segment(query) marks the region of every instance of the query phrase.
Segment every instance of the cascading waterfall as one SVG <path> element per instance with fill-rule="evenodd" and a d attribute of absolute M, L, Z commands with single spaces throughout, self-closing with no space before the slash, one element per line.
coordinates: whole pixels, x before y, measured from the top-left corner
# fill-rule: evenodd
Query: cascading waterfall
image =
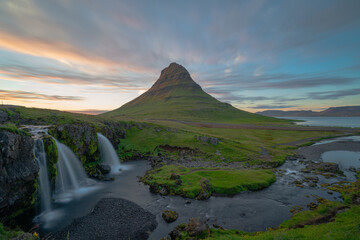
<path fill-rule="evenodd" d="M 70 148 L 63 144 L 59 142 L 55 139 L 56 145 L 58 149 L 58 161 L 56 165 L 57 169 L 56 187 L 56 191 L 57 195 L 70 194 L 76 193 L 80 188 L 89 185 L 89 180 L 82 166 L 80 161 L 70 149 Z"/>
<path fill-rule="evenodd" d="M 48 134 L 48 126 L 30 126 L 32 125 L 23 127 L 31 133 L 34 140 L 34 144 L 33 153 L 36 161 L 39 167 L 39 172 L 38 183 L 40 187 L 40 196 L 41 210 L 41 214 L 45 214 L 52 210 L 52 204 L 51 193 L 50 182 L 48 174 L 47 160 L 44 146 L 43 137 Z"/>
<path fill-rule="evenodd" d="M 124 168 L 125 167 L 121 164 L 117 154 L 113 146 L 109 140 L 104 136 L 100 133 L 97 133 L 100 153 L 101 153 L 102 161 L 105 164 L 110 165 L 111 169 L 111 173 L 119 173 L 119 170 L 123 170 Z"/>
<path fill-rule="evenodd" d="M 48 173 L 48 169 L 47 165 L 46 154 L 44 150 L 44 145 L 43 140 L 39 138 L 40 139 L 35 139 L 34 150 L 33 150 L 35 158 L 39 166 L 39 176 L 38 180 L 40 187 L 41 195 L 40 193 L 41 205 L 42 213 L 46 213 L 51 211 L 52 209 L 52 205 L 51 194 L 49 178 Z"/>

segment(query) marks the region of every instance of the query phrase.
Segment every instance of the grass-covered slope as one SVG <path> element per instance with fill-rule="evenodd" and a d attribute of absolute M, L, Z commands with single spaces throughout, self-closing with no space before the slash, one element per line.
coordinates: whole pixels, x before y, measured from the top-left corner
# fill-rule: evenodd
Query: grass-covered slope
<path fill-rule="evenodd" d="M 191 77 L 188 71 L 180 65 L 173 63 L 162 71 L 159 78 L 149 90 L 135 99 L 115 110 L 102 114 L 104 116 L 119 118 L 137 119 L 141 120 L 148 119 L 168 119 L 204 122 L 233 123 L 285 123 L 287 121 L 259 115 L 240 110 L 228 104 L 219 101 L 202 90 L 202 89 Z"/>

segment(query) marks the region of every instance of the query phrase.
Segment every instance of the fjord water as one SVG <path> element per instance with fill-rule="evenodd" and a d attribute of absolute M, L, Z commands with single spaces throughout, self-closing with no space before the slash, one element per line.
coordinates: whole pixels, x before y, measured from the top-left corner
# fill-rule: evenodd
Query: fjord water
<path fill-rule="evenodd" d="M 114 174 L 118 173 L 123 170 L 124 170 L 125 166 L 121 164 L 118 156 L 113 146 L 109 140 L 105 136 L 100 133 L 97 133 L 97 134 L 99 145 L 100 154 L 101 154 L 102 163 L 109 165 L 111 168 L 111 173 Z"/>
<path fill-rule="evenodd" d="M 339 127 L 343 127 L 360 128 L 360 117 L 278 117 L 280 118 L 287 119 L 302 120 L 302 122 L 296 122 L 297 125 L 312 126 L 318 126 Z"/>

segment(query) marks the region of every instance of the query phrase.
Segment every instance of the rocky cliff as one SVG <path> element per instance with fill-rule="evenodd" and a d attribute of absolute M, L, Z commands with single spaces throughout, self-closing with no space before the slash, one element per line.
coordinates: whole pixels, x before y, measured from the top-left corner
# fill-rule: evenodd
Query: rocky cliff
<path fill-rule="evenodd" d="M 34 142 L 32 138 L 25 134 L 11 132 L 7 130 L 1 129 L 0 132 L 0 209 L 0 221 L 5 221 L 20 214 L 25 210 L 30 208 L 35 204 L 36 181 L 38 172 L 38 167 L 33 157 L 33 148 Z"/>

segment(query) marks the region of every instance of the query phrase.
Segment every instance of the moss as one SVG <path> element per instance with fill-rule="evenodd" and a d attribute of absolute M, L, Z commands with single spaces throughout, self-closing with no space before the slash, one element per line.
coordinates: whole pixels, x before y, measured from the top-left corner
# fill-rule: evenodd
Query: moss
<path fill-rule="evenodd" d="M 51 187 L 53 191 L 55 188 L 55 184 L 57 173 L 56 164 L 58 160 L 58 150 L 55 142 L 53 138 L 49 136 L 47 136 L 43 139 L 47 162 L 48 171 Z"/>
<path fill-rule="evenodd" d="M 0 240 L 6 240 L 15 238 L 23 234 L 24 232 L 21 231 L 11 230 L 5 227 L 4 227 L 2 223 L 0 223 Z"/>
<path fill-rule="evenodd" d="M 17 134 L 23 135 L 30 136 L 30 134 L 22 130 L 17 128 L 17 126 L 13 123 L 7 123 L 4 125 L 0 125 L 0 130 L 4 130 Z"/>
<path fill-rule="evenodd" d="M 267 187 L 276 180 L 275 174 L 271 170 L 257 169 L 244 169 L 238 170 L 223 168 L 187 168 L 179 166 L 167 165 L 158 169 L 150 170 L 141 180 L 146 184 L 150 185 L 155 192 L 160 192 L 165 187 L 170 194 L 175 195 L 180 195 L 185 197 L 202 199 L 206 199 L 213 193 L 232 195 L 246 190 L 255 191 Z"/>

